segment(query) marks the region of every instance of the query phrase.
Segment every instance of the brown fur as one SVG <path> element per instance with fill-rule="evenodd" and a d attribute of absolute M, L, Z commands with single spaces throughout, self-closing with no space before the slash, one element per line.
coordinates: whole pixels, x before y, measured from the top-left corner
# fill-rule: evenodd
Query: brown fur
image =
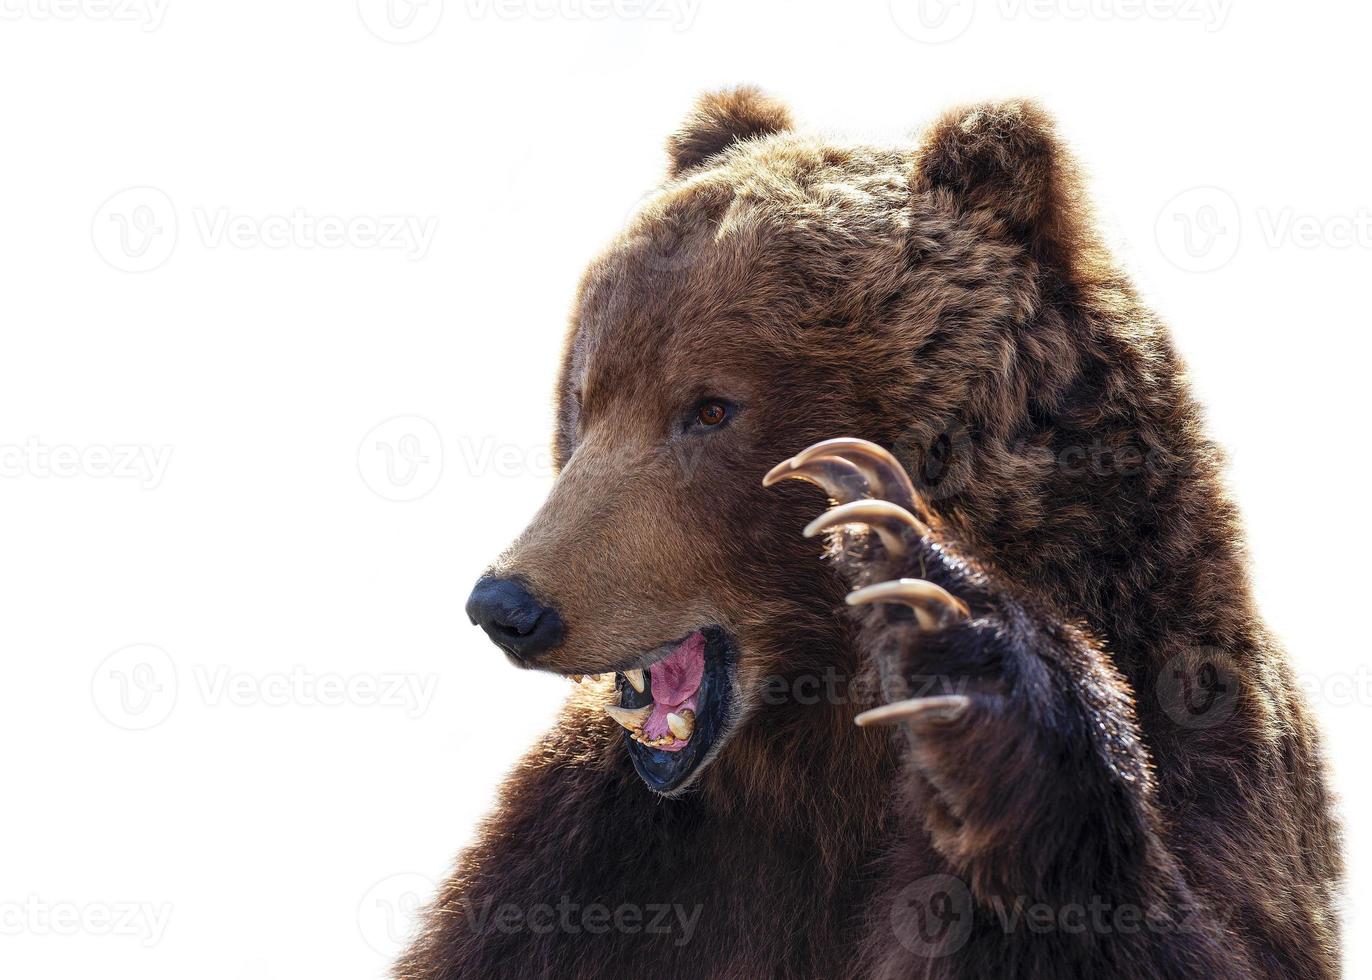
<path fill-rule="evenodd" d="M 552 736 L 522 761 L 395 972 L 401 978 L 642 976 L 648 978 L 1337 976 L 1336 890 L 1342 867 L 1314 725 L 1275 642 L 1253 608 L 1239 522 L 1168 335 L 1094 239 L 1072 164 L 1040 108 L 1016 101 L 948 113 L 909 148 L 850 147 L 794 133 L 786 109 L 748 89 L 706 96 L 670 144 L 670 179 L 625 232 L 588 270 L 575 306 L 558 389 L 557 482 L 546 505 L 493 570 L 521 576 L 563 615 L 567 637 L 539 666 L 563 672 L 611 671 L 705 623 L 722 623 L 738 639 L 740 715 L 688 792 L 667 799 L 648 792 L 629 764 L 618 730 L 600 713 L 608 688 L 575 692 Z M 810 443 L 837 435 L 863 436 L 893 449 L 919 482 L 946 547 L 916 542 L 917 574 L 945 580 L 987 617 L 979 628 L 921 640 L 888 614 L 836 614 L 849 581 L 912 573 L 859 542 L 830 562 L 798 530 L 824 506 L 820 493 L 795 483 L 764 491 L 761 474 Z M 618 927 L 603 933 L 476 927 L 474 909 L 559 903 L 700 908 L 691 940 Z M 925 672 L 970 683 L 978 706 L 969 720 L 897 734 L 854 727 L 853 714 L 892 693 L 871 679 L 874 664 L 891 665 L 901 682 Z M 934 874 L 965 886 L 975 927 L 962 945 L 933 954 L 901 941 L 900 906 Z M 1007 928 L 995 913 L 1021 900 L 1055 909 L 1094 898 L 1161 914 L 1174 926 L 1161 934 Z M 1174 683 L 1215 660 L 1237 689 L 1230 716 L 1213 726 L 1188 725 L 1169 709 Z M 680 419 L 704 395 L 728 397 L 741 410 L 721 432 L 683 432 Z M 815 679 L 837 678 L 840 696 L 768 698 L 768 684 L 798 692 Z"/>

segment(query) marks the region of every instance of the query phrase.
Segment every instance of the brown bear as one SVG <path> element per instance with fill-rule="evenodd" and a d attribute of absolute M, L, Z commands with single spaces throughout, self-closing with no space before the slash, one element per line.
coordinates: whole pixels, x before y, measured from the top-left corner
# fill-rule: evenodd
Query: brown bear
<path fill-rule="evenodd" d="M 1094 236 L 1073 165 L 1043 111 L 1027 101 L 982 105 L 946 114 L 907 148 L 848 145 L 795 132 L 787 108 L 746 87 L 705 96 L 670 141 L 667 179 L 620 237 L 590 266 L 576 299 L 556 393 L 556 482 L 545 507 L 475 588 L 467 609 L 517 666 L 593 678 L 574 688 L 556 728 L 524 758 L 395 969 L 400 978 L 873 978 L 1336 977 L 1341 853 L 1315 727 L 1279 646 L 1254 610 L 1239 520 L 1170 339 Z"/>

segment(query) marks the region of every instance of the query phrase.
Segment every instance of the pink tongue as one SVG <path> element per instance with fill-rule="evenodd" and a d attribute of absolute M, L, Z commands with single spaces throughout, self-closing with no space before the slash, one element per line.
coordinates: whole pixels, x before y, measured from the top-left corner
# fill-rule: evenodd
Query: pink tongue
<path fill-rule="evenodd" d="M 650 666 L 651 690 L 654 701 L 652 711 L 644 726 L 645 734 L 655 740 L 671 733 L 665 720 L 668 713 L 680 714 L 685 710 L 695 711 L 697 706 L 697 694 L 703 677 L 705 637 L 697 631 L 681 643 L 667 657 Z M 675 738 L 672 743 L 662 747 L 669 751 L 677 751 L 687 743 Z"/>

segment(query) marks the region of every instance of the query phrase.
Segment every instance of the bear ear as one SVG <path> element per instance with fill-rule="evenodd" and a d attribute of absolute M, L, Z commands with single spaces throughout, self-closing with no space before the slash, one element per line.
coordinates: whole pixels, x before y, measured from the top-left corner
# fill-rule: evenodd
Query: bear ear
<path fill-rule="evenodd" d="M 1011 230 L 1022 237 L 1038 259 L 1070 266 L 1073 250 L 1080 246 L 1085 219 L 1079 179 L 1073 160 L 1061 144 L 1051 117 L 1033 101 L 1016 100 L 973 105 L 944 114 L 925 134 L 919 155 L 916 187 L 926 191 L 943 189 L 953 194 L 967 209 L 989 212 L 1009 224 Z"/>
<path fill-rule="evenodd" d="M 700 166 L 735 143 L 745 140 L 790 130 L 793 125 L 790 113 L 786 106 L 750 85 L 706 93 L 699 98 L 691 112 L 667 142 L 670 176 L 674 178 Z"/>

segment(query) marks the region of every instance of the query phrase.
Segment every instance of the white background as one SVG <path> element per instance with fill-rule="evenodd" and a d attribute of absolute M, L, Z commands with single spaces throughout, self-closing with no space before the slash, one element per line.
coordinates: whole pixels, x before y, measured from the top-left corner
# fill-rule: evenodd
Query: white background
<path fill-rule="evenodd" d="M 409 911 L 471 833 L 501 775 L 546 725 L 564 682 L 512 670 L 461 614 L 470 583 L 529 517 L 548 488 L 549 389 L 566 311 L 581 268 L 662 172 L 661 142 L 701 88 L 752 80 L 787 98 L 806 124 L 873 139 L 894 139 L 956 101 L 1027 93 L 1044 99 L 1089 169 L 1104 225 L 1141 287 L 1171 323 L 1223 446 L 1250 530 L 1259 598 L 1319 704 L 1349 831 L 1349 976 L 1372 976 L 1366 745 L 1372 737 L 1372 653 L 1357 614 L 1367 609 L 1366 418 L 1370 263 L 1366 43 L 1372 24 L 1366 5 L 1086 0 L 837 3 L 718 0 L 433 0 L 419 8 L 373 2 L 1 0 L 0 331 L 0 605 L 4 618 L 0 719 L 6 788 L 0 831 L 0 974 L 8 978 L 343 978 L 379 976 L 404 934 Z"/>

